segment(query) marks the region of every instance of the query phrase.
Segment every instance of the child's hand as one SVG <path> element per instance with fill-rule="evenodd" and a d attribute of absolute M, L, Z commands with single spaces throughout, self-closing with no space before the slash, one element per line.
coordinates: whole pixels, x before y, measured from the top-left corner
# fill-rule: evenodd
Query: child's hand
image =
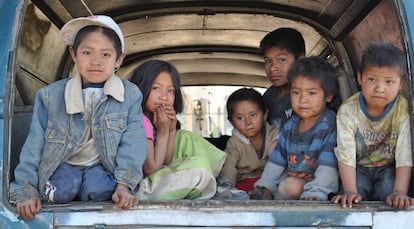
<path fill-rule="evenodd" d="M 301 200 L 314 201 L 319 201 L 319 198 L 318 197 L 314 197 L 308 196 L 310 197 L 306 197 Z"/>
<path fill-rule="evenodd" d="M 172 131 L 176 130 L 177 119 L 176 114 L 176 113 L 173 106 L 165 105 L 161 107 L 163 107 L 164 111 L 170 121 L 171 121 L 169 130 Z"/>
<path fill-rule="evenodd" d="M 153 115 L 153 119 L 154 125 L 156 128 L 158 132 L 169 131 L 171 125 L 171 121 L 168 116 L 163 106 L 157 106 L 155 110 Z"/>
<path fill-rule="evenodd" d="M 409 206 L 414 205 L 414 199 L 406 195 L 405 193 L 401 192 L 394 192 L 390 194 L 389 194 L 386 199 L 386 204 L 395 208 L 400 209 L 407 209 Z"/>
<path fill-rule="evenodd" d="M 126 186 L 122 184 L 118 184 L 113 195 L 112 196 L 112 200 L 116 203 L 119 208 L 123 209 L 127 209 L 138 205 L 138 201 L 130 192 L 127 186 Z"/>
<path fill-rule="evenodd" d="M 332 198 L 332 202 L 337 203 L 335 204 L 340 203 L 343 208 L 350 207 L 348 208 L 352 208 L 352 204 L 355 203 L 360 203 L 362 200 L 362 196 L 358 193 L 345 193 L 341 195 L 336 195 Z"/>
<path fill-rule="evenodd" d="M 273 196 L 271 192 L 267 188 L 261 187 L 263 188 L 258 188 L 254 190 L 253 190 L 248 193 L 251 199 L 264 200 L 272 200 L 273 198 Z"/>
<path fill-rule="evenodd" d="M 266 188 L 263 188 L 262 192 L 263 191 L 262 199 L 265 200 L 271 200 L 273 199 L 273 195 L 272 195 L 271 191 Z"/>
<path fill-rule="evenodd" d="M 26 220 L 32 220 L 39 211 L 40 211 L 41 207 L 41 200 L 39 199 L 29 199 L 17 203 L 16 206 L 18 216 L 19 215 Z"/>

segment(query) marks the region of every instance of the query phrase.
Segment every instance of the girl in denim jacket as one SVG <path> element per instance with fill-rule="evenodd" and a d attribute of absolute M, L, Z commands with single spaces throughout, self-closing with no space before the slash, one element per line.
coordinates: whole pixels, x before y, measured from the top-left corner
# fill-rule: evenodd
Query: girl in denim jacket
<path fill-rule="evenodd" d="M 20 162 L 15 171 L 15 181 L 11 183 L 10 201 L 16 203 L 17 214 L 30 221 L 41 208 L 41 200 L 57 203 L 67 203 L 73 200 L 90 201 L 104 201 L 112 199 L 120 208 L 129 208 L 138 204 L 138 200 L 131 193 L 142 178 L 142 166 L 146 156 L 145 132 L 142 126 L 142 111 L 141 107 L 142 95 L 135 85 L 116 76 L 114 70 L 119 68 L 125 56 L 123 34 L 119 27 L 110 17 L 100 15 L 74 19 L 68 22 L 61 30 L 60 35 L 69 46 L 70 55 L 77 66 L 78 73 L 73 77 L 61 80 L 39 90 L 36 94 L 32 121 L 30 131 L 20 155 Z"/>

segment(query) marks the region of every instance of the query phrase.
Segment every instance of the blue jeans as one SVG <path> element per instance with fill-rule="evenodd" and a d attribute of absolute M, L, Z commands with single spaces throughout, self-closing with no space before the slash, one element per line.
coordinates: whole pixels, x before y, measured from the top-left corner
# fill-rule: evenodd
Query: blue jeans
<path fill-rule="evenodd" d="M 376 168 L 369 168 L 357 166 L 356 171 L 356 177 L 358 193 L 361 195 L 363 200 L 372 200 L 385 201 L 386 197 L 393 191 L 395 178 L 395 167 L 392 166 Z"/>
<path fill-rule="evenodd" d="M 115 189 L 116 185 L 113 175 L 103 168 L 102 164 L 97 164 L 81 169 L 75 167 L 67 163 L 64 163 L 59 166 L 45 186 L 45 194 L 48 201 L 56 203 L 67 203 L 76 199 L 80 199 L 82 201 L 87 201 L 91 200 L 96 202 L 99 201 L 105 201 L 110 200 Z"/>

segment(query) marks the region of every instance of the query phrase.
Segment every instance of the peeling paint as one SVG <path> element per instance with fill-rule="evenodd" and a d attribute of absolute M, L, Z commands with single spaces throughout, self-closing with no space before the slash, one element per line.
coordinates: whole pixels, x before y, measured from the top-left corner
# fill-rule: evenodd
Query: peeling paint
<path fill-rule="evenodd" d="M 11 221 L 16 222 L 20 220 L 18 219 L 16 214 L 13 212 L 12 212 L 6 208 L 1 208 L 0 216 L 1 214 L 1 216 L 6 218 L 10 220 Z"/>
<path fill-rule="evenodd" d="M 247 225 L 268 226 L 272 226 L 277 225 L 272 213 L 270 212 L 238 212 L 216 211 L 208 212 L 204 211 L 172 210 L 161 210 L 154 209 L 150 210 L 125 211 L 95 212 L 80 212 L 68 214 L 61 213 L 57 213 L 55 222 L 57 226 L 82 225 L 94 225 L 98 224 L 113 225 L 142 225 L 187 226 L 243 226 Z"/>

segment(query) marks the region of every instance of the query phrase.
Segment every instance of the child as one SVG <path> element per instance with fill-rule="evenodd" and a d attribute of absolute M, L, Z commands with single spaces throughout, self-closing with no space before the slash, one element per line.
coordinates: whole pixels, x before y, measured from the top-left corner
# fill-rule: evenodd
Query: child
<path fill-rule="evenodd" d="M 148 154 L 143 167 L 146 176 L 140 184 L 137 195 L 139 199 L 163 200 L 172 199 L 206 199 L 212 197 L 216 191 L 216 182 L 215 178 L 223 165 L 225 158 L 225 153 L 215 147 L 202 137 L 188 131 L 178 130 L 179 126 L 175 115 L 183 111 L 183 100 L 180 88 L 180 77 L 176 69 L 170 63 L 159 60 L 150 60 L 138 67 L 131 79 L 142 91 L 144 96 L 142 106 L 144 114 L 143 119 L 148 146 Z"/>
<path fill-rule="evenodd" d="M 361 92 L 355 94 L 342 104 L 338 112 L 338 146 L 334 149 L 339 162 L 339 170 L 343 186 L 344 193 L 331 198 L 334 203 L 339 203 L 344 207 L 352 207 L 353 203 L 358 203 L 362 200 L 385 200 L 387 204 L 395 208 L 404 209 L 414 204 L 414 200 L 407 196 L 412 168 L 410 125 L 407 100 L 399 93 L 402 87 L 402 78 L 406 76 L 406 59 L 402 51 L 388 43 L 371 43 L 363 52 L 362 58 L 358 73 L 358 82 L 361 87 Z"/>
<path fill-rule="evenodd" d="M 73 200 L 90 201 L 104 201 L 112 199 L 121 208 L 129 208 L 137 205 L 137 200 L 131 193 L 142 178 L 142 167 L 146 154 L 145 133 L 141 123 L 142 111 L 140 105 L 143 96 L 135 85 L 116 76 L 113 71 L 120 66 L 125 56 L 123 35 L 119 27 L 110 17 L 100 15 L 89 17 L 83 17 L 71 20 L 61 30 L 60 35 L 69 46 L 69 52 L 78 69 L 76 76 L 58 81 L 39 90 L 36 95 L 31 128 L 20 156 L 20 162 L 15 171 L 15 180 L 11 185 L 10 197 L 12 202 L 16 203 L 17 213 L 25 219 L 31 220 L 40 209 L 42 200 L 58 203 L 67 203 Z"/>
<path fill-rule="evenodd" d="M 242 88 L 232 93 L 229 97 L 226 104 L 228 116 L 228 119 L 234 127 L 232 135 L 228 141 L 226 146 L 227 158 L 221 172 L 222 180 L 227 181 L 231 184 L 226 186 L 230 188 L 235 186 L 238 190 L 242 190 L 248 193 L 254 189 L 254 184 L 260 177 L 269 156 L 276 146 L 278 130 L 276 126 L 271 125 L 266 122 L 267 116 L 267 111 L 261 94 L 252 88 Z"/>
<path fill-rule="evenodd" d="M 287 75 L 289 69 L 296 60 L 305 56 L 305 43 L 301 33 L 294 29 L 290 28 L 279 28 L 267 34 L 260 43 L 260 49 L 264 57 L 265 69 L 266 74 L 272 84 L 272 86 L 267 89 L 263 96 L 266 105 L 269 110 L 268 120 L 271 124 L 276 125 L 281 129 L 282 125 L 292 116 L 292 110 L 290 100 Z"/>
<path fill-rule="evenodd" d="M 338 176 L 336 160 L 333 149 L 336 145 L 336 127 L 335 113 L 327 107 L 326 103 L 331 102 L 338 87 L 335 69 L 326 61 L 318 57 L 310 57 L 298 60 L 294 63 L 288 73 L 290 93 L 292 108 L 296 115 L 287 121 L 281 130 L 276 148 L 270 157 L 261 178 L 255 184 L 259 191 L 260 198 L 267 199 L 292 199 L 315 200 L 327 200 L 328 194 L 337 192 L 338 186 Z"/>

